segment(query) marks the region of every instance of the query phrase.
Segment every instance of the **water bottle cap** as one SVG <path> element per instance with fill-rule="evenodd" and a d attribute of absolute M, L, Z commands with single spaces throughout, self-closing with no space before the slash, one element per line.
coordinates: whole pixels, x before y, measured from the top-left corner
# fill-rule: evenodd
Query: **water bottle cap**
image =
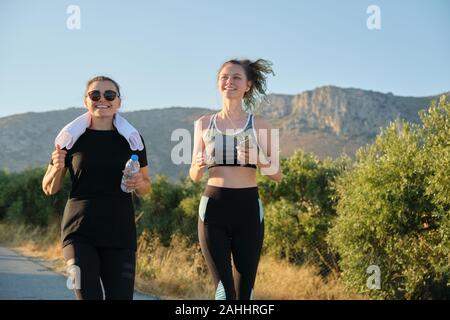
<path fill-rule="evenodd" d="M 131 160 L 136 161 L 138 161 L 139 158 L 138 155 L 134 154 L 131 156 Z"/>

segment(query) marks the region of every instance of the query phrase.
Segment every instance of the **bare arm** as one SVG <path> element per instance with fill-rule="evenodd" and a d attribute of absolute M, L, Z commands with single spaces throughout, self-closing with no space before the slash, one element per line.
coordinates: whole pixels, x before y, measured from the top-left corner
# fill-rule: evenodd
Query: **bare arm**
<path fill-rule="evenodd" d="M 203 128 L 206 116 L 202 116 L 202 117 L 198 119 L 195 123 L 194 128 L 194 142 L 192 159 L 191 166 L 189 172 L 191 179 L 195 182 L 200 181 L 204 173 L 204 169 L 207 165 L 205 159 L 205 145 L 203 139 Z"/>
<path fill-rule="evenodd" d="M 65 164 L 65 158 L 67 151 L 61 149 L 58 145 L 52 154 L 52 158 L 53 166 L 51 163 L 48 167 L 43 179 L 42 184 L 42 189 L 46 195 L 52 195 L 57 193 L 61 189 L 66 171 Z"/>

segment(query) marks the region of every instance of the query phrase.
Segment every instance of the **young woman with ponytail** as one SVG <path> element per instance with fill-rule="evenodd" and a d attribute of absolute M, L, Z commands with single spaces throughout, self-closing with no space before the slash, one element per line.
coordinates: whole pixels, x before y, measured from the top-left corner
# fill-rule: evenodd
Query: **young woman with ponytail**
<path fill-rule="evenodd" d="M 261 172 L 273 180 L 279 182 L 282 176 L 278 161 L 278 150 L 273 150 L 271 138 L 272 129 L 268 121 L 252 113 L 260 97 L 265 95 L 267 74 L 273 73 L 270 62 L 260 59 L 255 61 L 234 59 L 225 62 L 218 71 L 217 83 L 223 102 L 221 110 L 215 114 L 202 116 L 195 122 L 193 159 L 190 170 L 190 177 L 196 182 L 202 178 L 204 170 L 208 169 L 208 181 L 199 204 L 198 232 L 201 249 L 214 281 L 216 299 L 237 300 L 251 300 L 264 236 L 264 220 L 262 203 L 259 198 L 256 180 L 256 168 L 260 168 Z M 231 255 L 234 263 L 234 277 L 231 262 Z"/>

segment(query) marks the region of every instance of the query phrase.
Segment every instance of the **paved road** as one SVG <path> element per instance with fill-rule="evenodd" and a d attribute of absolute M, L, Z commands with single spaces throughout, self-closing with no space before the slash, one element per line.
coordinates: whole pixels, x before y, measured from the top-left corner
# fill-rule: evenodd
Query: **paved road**
<path fill-rule="evenodd" d="M 69 290 L 66 285 L 67 278 L 63 274 L 56 273 L 46 266 L 45 261 L 35 258 L 23 256 L 7 248 L 0 247 L 0 300 L 74 300 L 75 298 L 73 291 Z M 145 295 L 135 292 L 134 297 L 135 300 L 154 300 L 158 298 Z"/>

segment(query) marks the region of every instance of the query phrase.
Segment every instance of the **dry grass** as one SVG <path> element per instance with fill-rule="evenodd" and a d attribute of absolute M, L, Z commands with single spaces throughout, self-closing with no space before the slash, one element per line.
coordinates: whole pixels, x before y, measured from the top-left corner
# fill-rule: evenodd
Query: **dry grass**
<path fill-rule="evenodd" d="M 365 297 L 354 293 L 347 292 L 342 282 L 333 275 L 328 276 L 325 280 L 319 273 L 319 269 L 314 266 L 297 266 L 284 261 L 277 260 L 271 257 L 263 256 L 260 261 L 255 286 L 255 299 L 292 300 L 330 300 L 365 299 Z"/>
<path fill-rule="evenodd" d="M 211 277 L 207 269 L 198 244 L 190 245 L 184 236 L 177 235 L 173 236 L 170 246 L 166 247 L 161 245 L 157 237 L 144 232 L 139 239 L 136 284 L 136 290 L 169 299 L 210 299 L 214 297 L 214 289 Z M 330 276 L 325 279 L 319 275 L 318 269 L 312 266 L 298 266 L 263 255 L 260 262 L 255 287 L 254 299 L 292 300 L 315 299 L 367 299 L 365 296 L 347 292 L 340 279 Z M 60 246 L 58 223 L 53 227 L 46 229 L 13 225 L 0 223 L 0 243 L 12 247 L 25 255 L 39 257 L 51 262 L 51 266 L 58 272 L 63 272 L 65 267 Z"/>
<path fill-rule="evenodd" d="M 137 279 L 137 287 L 144 291 L 149 291 L 160 296 L 170 296 L 185 299 L 208 299 L 213 296 L 214 289 L 200 250 L 199 245 L 189 245 L 187 240 L 183 236 L 175 235 L 172 239 L 170 246 L 165 247 L 160 244 L 158 237 L 150 235 L 144 232 L 139 239 L 138 252 Z"/>

